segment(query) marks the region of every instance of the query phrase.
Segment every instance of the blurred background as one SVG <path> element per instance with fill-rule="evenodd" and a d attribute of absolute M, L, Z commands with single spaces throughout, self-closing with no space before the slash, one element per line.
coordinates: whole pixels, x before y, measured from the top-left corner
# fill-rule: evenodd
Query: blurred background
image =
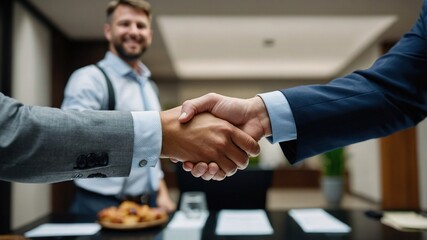
<path fill-rule="evenodd" d="M 387 51 L 413 24 L 419 14 L 422 0 L 327 0 L 321 1 L 299 0 L 220 0 L 216 1 L 200 0 L 156 0 L 151 2 L 153 9 L 154 42 L 142 59 L 152 72 L 152 78 L 159 86 L 161 103 L 165 109 L 179 105 L 185 100 L 213 92 L 235 97 L 248 98 L 259 93 L 306 84 L 321 84 L 357 69 L 370 67 L 373 61 Z M 107 49 L 102 30 L 105 19 L 105 10 L 108 0 L 1 0 L 0 5 L 0 91 L 27 104 L 59 107 L 62 101 L 64 87 L 70 75 L 75 69 L 99 61 Z M 383 139 L 376 139 L 346 147 L 346 191 L 342 208 L 375 208 L 418 209 L 427 207 L 427 174 L 420 169 L 427 169 L 427 153 L 425 149 L 427 138 L 426 124 L 422 123 L 416 128 L 407 130 Z M 320 190 L 320 180 L 322 176 L 322 161 L 319 155 L 294 166 L 289 166 L 279 147 L 262 140 L 262 152 L 251 167 L 273 171 L 272 182 L 267 194 L 267 208 L 276 209 L 298 207 L 322 207 L 326 206 Z M 56 184 L 25 184 L 0 182 L 0 229 L 15 229 L 41 216 L 54 212 L 65 211 L 71 194 L 66 183 Z M 174 165 L 166 159 L 162 162 L 168 184 L 177 199 L 179 194 Z"/>

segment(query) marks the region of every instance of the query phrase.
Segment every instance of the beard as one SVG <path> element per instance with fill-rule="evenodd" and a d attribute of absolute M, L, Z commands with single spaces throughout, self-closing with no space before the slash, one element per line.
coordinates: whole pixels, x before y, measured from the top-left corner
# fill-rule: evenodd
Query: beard
<path fill-rule="evenodd" d="M 114 48 L 115 48 L 119 56 L 123 59 L 127 61 L 132 61 L 140 59 L 147 49 L 147 47 L 142 47 L 140 51 L 137 53 L 128 53 L 125 49 L 122 44 L 119 43 L 115 43 L 117 44 L 114 44 Z"/>

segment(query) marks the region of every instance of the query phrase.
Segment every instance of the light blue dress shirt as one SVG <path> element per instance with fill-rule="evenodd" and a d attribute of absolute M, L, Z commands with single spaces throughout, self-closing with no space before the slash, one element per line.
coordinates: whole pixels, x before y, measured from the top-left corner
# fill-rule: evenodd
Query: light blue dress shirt
<path fill-rule="evenodd" d="M 160 181 L 163 177 L 159 160 L 162 138 L 161 124 L 159 112 L 161 109 L 156 90 L 149 80 L 151 74 L 147 67 L 140 62 L 138 66 L 139 70 L 136 72 L 126 63 L 118 57 L 110 52 L 107 52 L 104 59 L 99 62 L 99 64 L 110 78 L 115 93 L 116 103 L 116 110 L 123 111 L 131 111 L 134 119 L 134 129 L 135 133 L 134 142 L 134 152 L 131 171 L 129 177 L 125 178 L 87 179 L 81 179 L 75 180 L 76 184 L 84 189 L 106 195 L 117 195 L 121 194 L 130 195 L 136 195 L 148 192 L 151 190 L 158 190 Z M 108 109 L 108 93 L 106 81 L 104 76 L 100 70 L 94 66 L 90 65 L 77 70 L 72 74 L 66 87 L 64 101 L 62 105 L 63 109 L 82 111 L 88 109 Z M 143 111 L 147 109 L 151 111 Z"/>
<path fill-rule="evenodd" d="M 288 102 L 285 96 L 279 91 L 274 91 L 272 92 L 264 93 L 257 95 L 262 98 L 266 107 L 270 120 L 272 135 L 266 138 L 272 143 L 276 143 L 286 141 L 293 140 L 297 138 L 297 134 L 296 127 L 293 115 Z"/>

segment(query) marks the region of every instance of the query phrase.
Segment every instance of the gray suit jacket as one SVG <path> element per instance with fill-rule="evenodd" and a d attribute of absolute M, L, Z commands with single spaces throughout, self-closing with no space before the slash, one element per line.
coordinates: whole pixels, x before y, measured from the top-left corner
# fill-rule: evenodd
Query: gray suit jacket
<path fill-rule="evenodd" d="M 134 136 L 133 121 L 130 113 L 117 112 L 87 111 L 82 112 L 72 111 L 64 111 L 57 109 L 45 107 L 27 106 L 22 104 L 11 98 L 7 97 L 0 93 L 0 180 L 26 182 L 57 182 L 78 178 L 127 176 L 130 170 L 133 153 Z"/>

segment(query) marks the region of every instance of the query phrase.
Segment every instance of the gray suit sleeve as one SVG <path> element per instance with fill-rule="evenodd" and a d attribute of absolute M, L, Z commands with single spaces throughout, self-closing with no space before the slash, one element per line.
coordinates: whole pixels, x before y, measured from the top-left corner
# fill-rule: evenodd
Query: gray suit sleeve
<path fill-rule="evenodd" d="M 133 153 L 133 141 L 134 137 L 133 120 L 130 113 L 118 112 L 86 111 L 82 112 L 72 111 L 64 111 L 59 109 L 24 105 L 0 93 L 0 180 L 36 183 L 40 182 L 57 182 L 79 178 L 128 176 L 130 170 Z"/>

